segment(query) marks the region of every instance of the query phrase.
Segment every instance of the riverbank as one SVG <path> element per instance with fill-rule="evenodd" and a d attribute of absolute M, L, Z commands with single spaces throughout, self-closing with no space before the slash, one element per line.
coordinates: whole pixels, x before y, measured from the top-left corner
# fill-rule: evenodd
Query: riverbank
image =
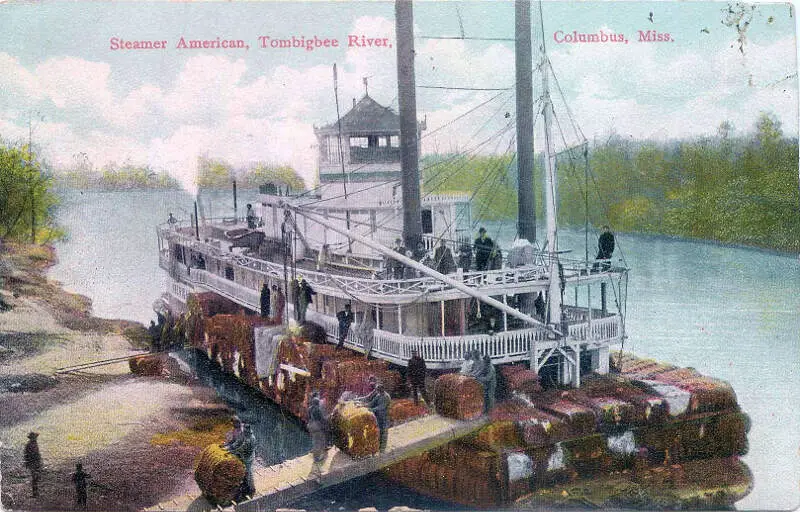
<path fill-rule="evenodd" d="M 134 321 L 99 319 L 91 315 L 91 300 L 62 290 L 58 283 L 47 279 L 44 272 L 55 262 L 55 252 L 49 247 L 6 244 L 0 254 L 1 298 L 11 309 L 0 313 L 0 432 L 2 464 L 2 505 L 9 509 L 36 510 L 73 510 L 75 495 L 70 476 L 79 461 L 91 476 L 88 503 L 89 510 L 141 510 L 184 488 L 192 480 L 194 456 L 207 444 L 221 441 L 230 426 L 230 412 L 213 391 L 182 372 L 173 360 L 167 361 L 165 374 L 156 378 L 131 375 L 127 361 L 65 375 L 54 375 L 57 368 L 140 353 L 147 340 L 146 328 Z M 45 468 L 38 498 L 30 497 L 30 477 L 24 466 L 23 449 L 29 432 L 36 431 Z"/>

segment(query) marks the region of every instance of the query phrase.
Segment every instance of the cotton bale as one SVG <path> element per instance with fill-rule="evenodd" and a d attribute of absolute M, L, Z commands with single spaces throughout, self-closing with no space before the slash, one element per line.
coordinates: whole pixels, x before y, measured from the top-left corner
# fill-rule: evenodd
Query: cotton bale
<path fill-rule="evenodd" d="M 441 376 L 436 380 L 434 389 L 436 412 L 443 416 L 463 420 L 470 420 L 479 417 L 483 412 L 483 386 L 474 378 L 458 374 L 446 374 Z"/>
<path fill-rule="evenodd" d="M 246 474 L 246 468 L 239 458 L 231 454 L 220 445 L 214 444 L 205 448 L 197 457 L 194 464 L 195 474 L 195 480 L 205 497 L 214 504 L 227 505 L 233 500 Z"/>
<path fill-rule="evenodd" d="M 354 402 L 342 402 L 337 404 L 332 413 L 330 422 L 332 430 L 334 443 L 338 448 L 355 458 L 365 457 L 377 453 L 379 449 L 379 433 L 376 419 L 374 415 L 369 409 Z"/>

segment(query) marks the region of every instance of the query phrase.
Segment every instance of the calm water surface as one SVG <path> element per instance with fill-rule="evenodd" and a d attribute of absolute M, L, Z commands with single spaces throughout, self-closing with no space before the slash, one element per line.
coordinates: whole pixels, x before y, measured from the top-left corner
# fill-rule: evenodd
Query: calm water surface
<path fill-rule="evenodd" d="M 723 247 L 711 244 L 644 236 L 618 235 L 616 258 L 622 256 L 631 270 L 628 297 L 626 350 L 682 366 L 692 366 L 702 373 L 730 381 L 736 391 L 741 406 L 751 417 L 750 453 L 744 458 L 754 475 L 754 491 L 736 506 L 740 509 L 795 509 L 800 503 L 800 435 L 800 421 L 798 369 L 800 358 L 800 263 L 796 257 L 748 249 Z M 193 200 L 183 191 L 89 192 L 64 192 L 58 221 L 70 232 L 70 239 L 57 245 L 59 262 L 50 273 L 69 289 L 92 297 L 95 315 L 148 322 L 154 316 L 150 306 L 166 287 L 166 277 L 158 267 L 156 225 L 165 221 L 171 211 L 179 218 L 188 218 Z M 373 477 L 359 480 L 354 486 L 327 491 L 306 504 L 320 507 L 351 509 L 381 503 L 385 509 L 396 503 L 438 509 L 445 505 L 409 496 L 406 490 L 394 486 L 381 490 L 385 483 Z M 307 449 L 303 434 L 290 424 L 280 423 L 294 441 L 261 446 L 264 460 L 279 460 Z M 210 215 L 232 215 L 232 200 L 229 194 L 214 194 L 206 211 Z M 560 236 L 560 249 L 574 249 L 578 258 L 583 256 L 583 234 L 565 229 Z M 487 225 L 491 235 L 507 248 L 514 228 L 510 226 Z M 240 212 L 253 196 L 240 195 Z"/>

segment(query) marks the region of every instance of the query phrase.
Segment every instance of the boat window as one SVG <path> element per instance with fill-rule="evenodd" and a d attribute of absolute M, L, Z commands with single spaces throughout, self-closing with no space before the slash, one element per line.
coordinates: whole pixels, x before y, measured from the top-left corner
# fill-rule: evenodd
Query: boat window
<path fill-rule="evenodd" d="M 369 143 L 369 141 L 368 137 L 350 137 L 350 147 L 354 147 L 367 148 Z"/>
<path fill-rule="evenodd" d="M 234 269 L 230 266 L 226 266 L 225 271 L 225 278 L 232 281 L 234 280 Z"/>
<path fill-rule="evenodd" d="M 387 137 L 382 137 L 384 136 L 380 137 L 379 136 L 378 143 L 379 147 L 385 147 L 389 144 L 388 143 Z"/>
<path fill-rule="evenodd" d="M 391 146 L 392 147 L 399 147 L 400 143 L 399 136 L 391 136 L 390 140 Z"/>

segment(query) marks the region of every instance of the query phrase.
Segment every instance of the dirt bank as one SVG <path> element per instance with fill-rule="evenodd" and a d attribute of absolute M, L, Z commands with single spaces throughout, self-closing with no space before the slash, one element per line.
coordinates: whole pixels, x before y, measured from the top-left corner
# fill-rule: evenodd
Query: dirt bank
<path fill-rule="evenodd" d="M 77 461 L 91 474 L 88 505 L 89 510 L 136 510 L 153 505 L 191 483 L 193 459 L 206 443 L 221 441 L 229 425 L 230 411 L 217 401 L 214 392 L 178 371 L 177 364 L 168 364 L 168 375 L 157 377 L 133 376 L 126 361 L 67 375 L 53 375 L 57 368 L 140 353 L 147 334 L 143 326 L 132 322 L 91 317 L 91 302 L 85 297 L 69 293 L 43 275 L 54 259 L 52 248 L 5 245 L 0 254 L 0 294 L 11 310 L 0 312 L 0 396 L 0 434 L 2 465 L 2 503 L 5 508 L 29 510 L 74 510 L 75 495 L 70 476 Z M 30 478 L 23 464 L 23 450 L 29 431 L 40 432 L 38 440 L 45 467 L 38 499 L 30 497 Z"/>

